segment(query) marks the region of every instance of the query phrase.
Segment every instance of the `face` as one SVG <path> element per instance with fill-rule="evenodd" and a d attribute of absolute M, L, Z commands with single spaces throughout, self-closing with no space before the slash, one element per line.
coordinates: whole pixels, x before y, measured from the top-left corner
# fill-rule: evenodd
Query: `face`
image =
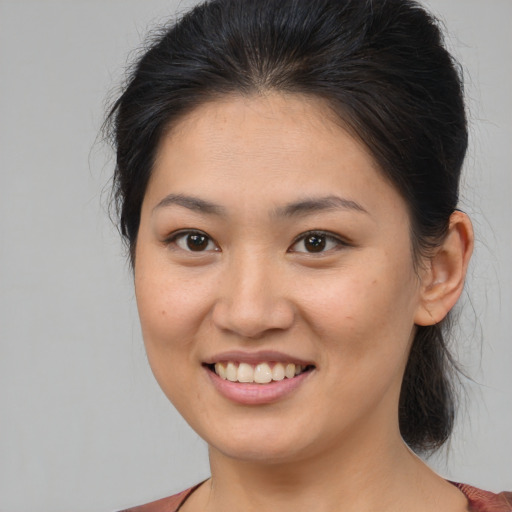
<path fill-rule="evenodd" d="M 163 139 L 144 200 L 136 250 L 135 283 L 138 307 L 149 362 L 160 386 L 187 421 L 218 453 L 241 459 L 273 461 L 296 460 L 369 438 L 386 442 L 399 437 L 397 408 L 400 386 L 414 330 L 415 316 L 420 306 L 420 282 L 413 265 L 407 206 L 395 188 L 384 178 L 366 148 L 333 121 L 329 110 L 320 100 L 278 94 L 248 98 L 235 97 L 202 105 L 186 117 Z"/>

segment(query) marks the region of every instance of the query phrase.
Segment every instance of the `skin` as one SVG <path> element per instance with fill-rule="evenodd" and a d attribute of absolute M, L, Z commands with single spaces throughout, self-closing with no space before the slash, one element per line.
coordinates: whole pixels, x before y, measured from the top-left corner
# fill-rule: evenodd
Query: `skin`
<path fill-rule="evenodd" d="M 366 148 L 336 123 L 327 106 L 319 100 L 298 96 L 271 94 L 248 98 L 231 97 L 202 105 L 181 120 L 163 139 L 144 200 L 136 249 L 135 287 L 144 340 L 151 368 L 164 393 L 209 446 L 212 477 L 196 491 L 180 510 L 224 511 L 339 511 L 387 510 L 466 510 L 466 501 L 459 491 L 429 470 L 404 444 L 399 434 L 397 409 L 400 387 L 416 325 L 438 322 L 454 304 L 460 293 L 472 245 L 471 225 L 463 214 L 454 213 L 446 241 L 433 256 L 414 267 L 406 203 L 381 172 Z M 222 396 L 213 385 L 203 362 L 226 350 L 256 351 L 275 350 L 314 363 L 314 369 L 294 392 L 277 402 L 263 405 L 241 405 Z M 325 251 L 312 253 L 301 235 L 312 230 L 329 233 Z M 342 205 L 304 208 L 291 214 L 290 204 L 334 196 L 345 201 Z M 189 251 L 185 230 L 194 230 L 208 236 L 204 251 Z M 176 196 L 199 199 L 215 205 L 215 212 L 187 203 L 171 200 Z"/>

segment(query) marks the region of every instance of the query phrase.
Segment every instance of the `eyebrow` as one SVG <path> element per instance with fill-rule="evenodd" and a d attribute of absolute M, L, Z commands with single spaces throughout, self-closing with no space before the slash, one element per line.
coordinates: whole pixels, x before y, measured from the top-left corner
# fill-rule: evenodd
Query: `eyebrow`
<path fill-rule="evenodd" d="M 225 208 L 221 206 L 193 196 L 187 196 L 180 194 L 169 194 L 164 198 L 153 208 L 153 212 L 158 209 L 175 205 L 183 207 L 193 211 L 208 214 L 221 215 L 225 215 Z"/>
<path fill-rule="evenodd" d="M 306 198 L 306 199 L 291 203 L 283 207 L 278 208 L 275 212 L 275 215 L 281 217 L 287 217 L 307 215 L 318 211 L 341 210 L 350 210 L 368 214 L 367 210 L 357 202 L 334 195 L 316 198 Z"/>
<path fill-rule="evenodd" d="M 334 195 L 316 198 L 307 198 L 279 207 L 272 212 L 272 216 L 277 217 L 290 217 L 307 215 L 319 211 L 342 210 L 349 210 L 369 214 L 358 202 Z M 197 197 L 179 194 L 170 194 L 165 197 L 153 208 L 153 212 L 158 209 L 176 205 L 194 211 L 211 215 L 226 215 L 226 209 L 222 206 Z"/>

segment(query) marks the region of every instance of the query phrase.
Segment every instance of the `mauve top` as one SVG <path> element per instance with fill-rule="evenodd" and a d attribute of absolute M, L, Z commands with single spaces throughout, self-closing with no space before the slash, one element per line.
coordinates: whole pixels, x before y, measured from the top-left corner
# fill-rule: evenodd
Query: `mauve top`
<path fill-rule="evenodd" d="M 497 494 L 479 489 L 465 484 L 451 482 L 461 490 L 468 500 L 470 512 L 512 512 L 512 492 L 504 492 Z M 177 512 L 181 506 L 186 500 L 201 484 L 199 484 L 191 488 L 169 497 L 158 500 L 147 504 L 127 509 L 119 512 Z"/>

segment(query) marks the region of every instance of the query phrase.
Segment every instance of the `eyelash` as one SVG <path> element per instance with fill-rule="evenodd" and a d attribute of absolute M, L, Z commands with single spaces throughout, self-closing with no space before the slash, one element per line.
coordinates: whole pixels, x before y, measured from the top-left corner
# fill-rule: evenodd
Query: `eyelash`
<path fill-rule="evenodd" d="M 198 251 L 194 251 L 191 249 L 188 250 L 178 245 L 178 240 L 181 238 L 185 239 L 187 236 L 191 236 L 196 235 L 201 237 L 205 237 L 207 241 L 207 248 L 210 243 L 216 244 L 214 251 L 220 251 L 217 244 L 207 233 L 197 230 L 180 230 L 180 231 L 173 233 L 164 241 L 167 246 L 173 245 L 182 250 L 186 252 L 194 253 L 195 252 L 200 254 L 206 252 L 205 250 Z M 212 250 L 210 249 L 208 252 Z"/>
<path fill-rule="evenodd" d="M 288 250 L 288 252 L 297 252 L 312 255 L 319 254 L 323 254 L 327 253 L 331 251 L 336 251 L 349 246 L 350 244 L 342 239 L 338 236 L 326 231 L 318 230 L 310 230 L 310 231 L 303 233 L 296 238 Z M 314 236 L 324 238 L 328 242 L 332 242 L 337 245 L 326 250 L 314 251 L 295 251 L 291 249 L 301 241 L 304 242 L 309 238 L 316 237 Z"/>
<path fill-rule="evenodd" d="M 338 236 L 326 231 L 318 230 L 310 230 L 296 237 L 287 252 L 308 254 L 312 255 L 319 254 L 323 254 L 332 251 L 339 250 L 344 247 L 350 246 L 350 244 L 342 239 Z M 199 254 L 212 251 L 212 249 L 208 249 L 209 244 L 213 243 L 215 246 L 214 252 L 219 252 L 220 250 L 217 243 L 205 232 L 197 230 L 179 230 L 164 240 L 165 244 L 169 246 L 173 245 L 186 252 L 195 253 Z M 187 249 L 179 246 L 178 241 L 183 238 L 194 235 L 205 238 L 207 243 L 205 250 L 195 251 L 191 249 Z M 324 246 L 318 251 L 303 251 L 293 250 L 293 247 L 302 242 L 306 241 L 308 237 L 312 238 L 317 237 L 325 240 Z M 335 247 L 323 250 L 328 242 L 334 243 Z"/>

